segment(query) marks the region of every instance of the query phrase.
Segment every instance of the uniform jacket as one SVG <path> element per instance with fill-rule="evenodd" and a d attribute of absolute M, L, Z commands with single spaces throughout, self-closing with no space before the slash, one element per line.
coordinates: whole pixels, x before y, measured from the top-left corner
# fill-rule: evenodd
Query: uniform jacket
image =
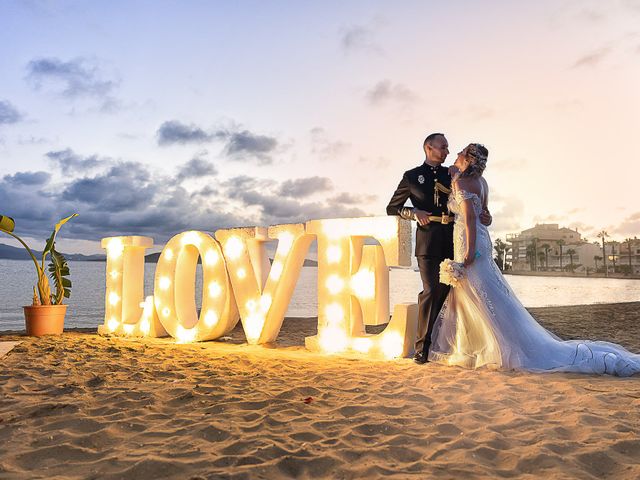
<path fill-rule="evenodd" d="M 447 167 L 438 166 L 435 175 L 430 165 L 424 164 L 405 172 L 386 209 L 388 215 L 400 215 L 400 210 L 405 206 L 405 202 L 409 199 L 415 208 L 429 212 L 434 216 L 448 215 L 447 207 L 448 195 L 440 191 L 437 205 L 434 201 L 434 179 L 447 188 L 451 188 L 451 180 Z M 444 225 L 437 222 L 431 222 L 424 226 L 417 225 L 415 255 L 443 258 L 453 258 L 453 223 Z"/>

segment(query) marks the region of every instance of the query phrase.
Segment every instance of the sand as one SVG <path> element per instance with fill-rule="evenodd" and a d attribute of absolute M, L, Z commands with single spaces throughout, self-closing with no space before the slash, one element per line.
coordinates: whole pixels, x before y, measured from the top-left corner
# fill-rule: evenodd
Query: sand
<path fill-rule="evenodd" d="M 17 345 L 21 342 L 18 341 L 0 341 L 0 359 L 6 355 L 9 352 Z"/>
<path fill-rule="evenodd" d="M 640 377 L 625 379 L 574 374 L 536 374 L 508 371 L 468 370 L 431 364 L 419 366 L 407 359 L 389 362 L 319 356 L 302 350 L 303 337 L 315 333 L 313 319 L 287 319 L 282 330 L 279 349 L 243 346 L 241 331 L 236 330 L 228 341 L 178 345 L 166 340 L 129 340 L 99 337 L 90 331 L 76 331 L 39 339 L 3 334 L 0 341 L 22 341 L 0 361 L 0 479 L 67 478 L 97 479 L 340 478 L 523 478 L 640 479 Z M 640 351 L 640 303 L 535 309 L 530 310 L 545 326 L 565 338 L 588 338 L 615 341 L 636 352 Z"/>

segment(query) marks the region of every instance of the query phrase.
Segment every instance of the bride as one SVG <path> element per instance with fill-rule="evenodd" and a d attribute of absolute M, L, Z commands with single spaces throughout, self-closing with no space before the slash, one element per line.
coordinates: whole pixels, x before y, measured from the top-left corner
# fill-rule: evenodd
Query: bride
<path fill-rule="evenodd" d="M 483 145 L 472 143 L 459 153 L 454 166 L 457 170 L 453 180 L 448 206 L 455 216 L 454 235 L 454 263 L 446 260 L 441 266 L 441 279 L 453 286 L 435 324 L 429 360 L 447 364 L 474 368 L 489 366 L 506 369 L 595 373 L 628 376 L 640 373 L 640 355 L 633 354 L 617 344 L 578 340 L 564 341 L 538 324 L 519 301 L 497 267 L 492 257 L 492 244 L 488 230 L 477 218 L 487 205 L 488 185 L 482 174 L 486 166 L 488 151 Z"/>

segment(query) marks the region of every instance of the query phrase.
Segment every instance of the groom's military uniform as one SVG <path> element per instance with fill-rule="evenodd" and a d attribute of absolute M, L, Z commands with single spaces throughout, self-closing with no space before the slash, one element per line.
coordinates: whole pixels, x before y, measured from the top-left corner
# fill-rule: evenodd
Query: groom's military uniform
<path fill-rule="evenodd" d="M 427 356 L 431 341 L 431 336 L 434 324 L 449 291 L 449 286 L 439 282 L 439 264 L 447 258 L 453 258 L 453 217 L 449 215 L 447 204 L 451 186 L 451 179 L 448 172 L 448 168 L 440 166 L 434 167 L 424 163 L 413 169 L 405 172 L 386 209 L 388 215 L 398 215 L 407 219 L 415 220 L 414 209 L 404 205 L 409 198 L 414 208 L 429 212 L 429 223 L 423 226 L 417 225 L 415 253 L 423 285 L 423 289 L 418 296 L 418 329 L 415 347 L 416 355 Z"/>

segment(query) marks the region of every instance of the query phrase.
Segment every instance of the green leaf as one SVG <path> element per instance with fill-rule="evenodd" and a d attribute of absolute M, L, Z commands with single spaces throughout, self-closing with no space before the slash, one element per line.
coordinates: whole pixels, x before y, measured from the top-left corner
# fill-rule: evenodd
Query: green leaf
<path fill-rule="evenodd" d="M 13 218 L 1 215 L 0 216 L 0 230 L 9 233 L 13 232 L 15 227 L 15 222 Z"/>
<path fill-rule="evenodd" d="M 43 251 L 43 262 L 46 257 L 46 255 L 52 251 L 55 247 L 55 238 L 57 234 L 63 225 L 73 218 L 79 214 L 75 213 L 62 219 L 56 224 L 54 229 L 52 233 L 46 242 L 45 247 Z"/>
<path fill-rule="evenodd" d="M 71 281 L 65 276 L 69 275 L 69 269 L 65 257 L 54 249 L 51 249 L 51 261 L 48 266 L 48 270 L 55 287 L 55 294 L 52 295 L 54 304 L 61 304 L 64 297 L 69 299 L 71 291 Z"/>

